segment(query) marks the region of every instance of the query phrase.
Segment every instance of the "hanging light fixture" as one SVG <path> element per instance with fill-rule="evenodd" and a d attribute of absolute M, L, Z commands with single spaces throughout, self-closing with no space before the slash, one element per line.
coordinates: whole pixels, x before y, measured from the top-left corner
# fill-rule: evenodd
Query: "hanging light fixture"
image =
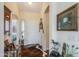
<path fill-rule="evenodd" d="M 32 2 L 28 2 L 29 5 L 32 5 Z"/>

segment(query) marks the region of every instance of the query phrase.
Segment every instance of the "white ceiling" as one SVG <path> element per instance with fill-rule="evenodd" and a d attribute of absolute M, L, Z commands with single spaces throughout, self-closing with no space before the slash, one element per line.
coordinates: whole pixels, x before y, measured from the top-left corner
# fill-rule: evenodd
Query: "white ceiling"
<path fill-rule="evenodd" d="M 28 12 L 40 12 L 42 8 L 42 2 L 33 2 L 32 5 L 30 5 L 26 2 L 20 2 L 18 3 L 19 11 Z"/>

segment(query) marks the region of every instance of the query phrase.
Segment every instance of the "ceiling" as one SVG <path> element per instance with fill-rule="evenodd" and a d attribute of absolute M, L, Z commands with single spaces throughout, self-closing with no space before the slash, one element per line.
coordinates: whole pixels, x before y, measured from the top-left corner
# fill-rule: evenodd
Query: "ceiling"
<path fill-rule="evenodd" d="M 28 5 L 30 4 L 26 2 L 20 2 L 18 3 L 19 11 L 28 12 L 40 12 L 42 8 L 42 2 L 33 2 L 32 5 Z"/>

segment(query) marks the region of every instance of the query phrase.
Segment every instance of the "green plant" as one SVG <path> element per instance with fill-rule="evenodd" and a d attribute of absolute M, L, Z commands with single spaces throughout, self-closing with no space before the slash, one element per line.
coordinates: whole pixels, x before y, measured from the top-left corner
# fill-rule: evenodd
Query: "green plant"
<path fill-rule="evenodd" d="M 63 56 L 65 57 L 74 57 L 73 54 L 67 54 L 65 55 Z"/>

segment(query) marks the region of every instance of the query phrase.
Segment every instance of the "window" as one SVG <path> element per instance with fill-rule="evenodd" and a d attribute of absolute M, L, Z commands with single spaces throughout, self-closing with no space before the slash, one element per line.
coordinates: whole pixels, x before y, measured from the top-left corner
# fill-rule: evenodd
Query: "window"
<path fill-rule="evenodd" d="M 23 22 L 22 20 L 21 27 L 22 39 L 24 38 L 24 20 Z"/>

